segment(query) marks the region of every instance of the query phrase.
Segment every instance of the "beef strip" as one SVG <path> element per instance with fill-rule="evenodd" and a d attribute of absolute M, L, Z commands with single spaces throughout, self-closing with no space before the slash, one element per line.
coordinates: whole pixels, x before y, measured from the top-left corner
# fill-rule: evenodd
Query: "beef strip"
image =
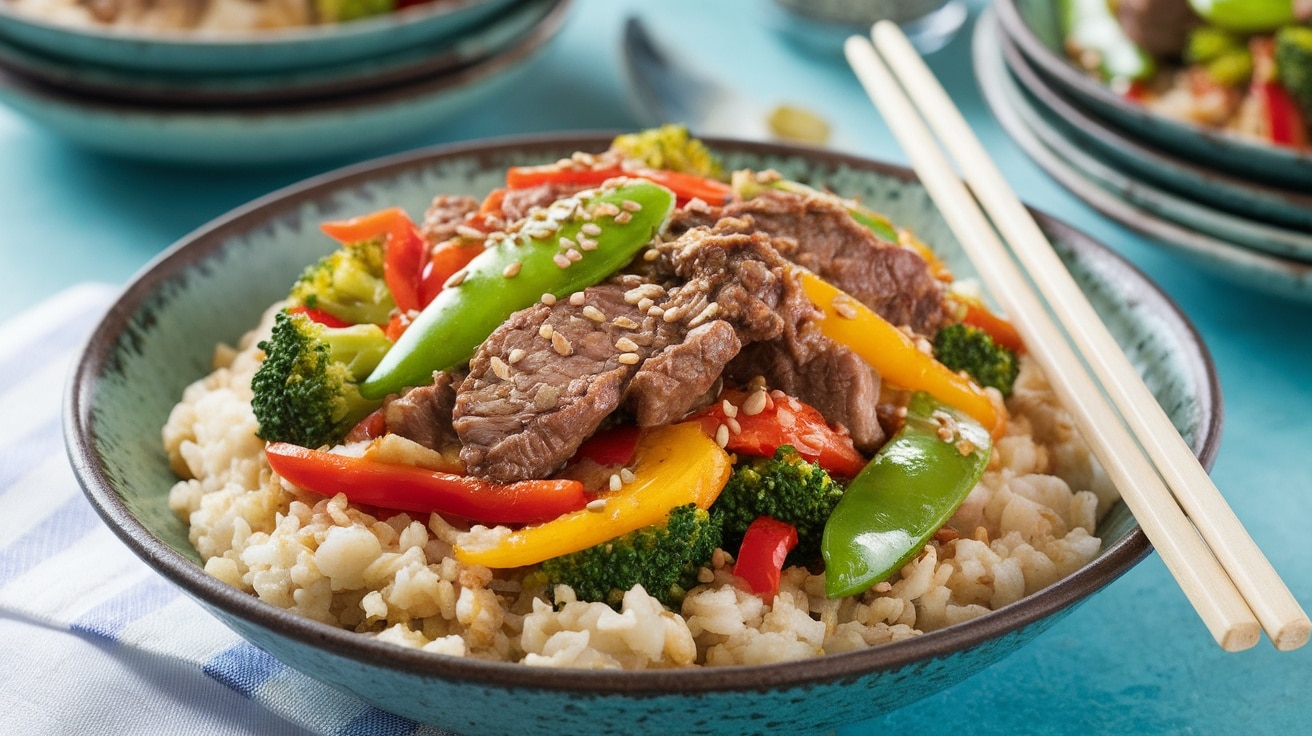
<path fill-rule="evenodd" d="M 526 218 L 534 208 L 546 208 L 556 201 L 573 195 L 587 188 L 579 185 L 557 184 L 545 184 L 537 186 L 507 190 L 502 201 L 502 211 L 506 222 L 513 222 Z"/>
<path fill-rule="evenodd" d="M 700 206 L 677 212 L 670 225 L 670 232 L 677 235 L 691 227 L 708 225 L 724 217 L 750 219 L 756 228 L 774 237 L 780 255 L 811 270 L 848 293 L 895 325 L 907 325 L 920 334 L 932 334 L 948 320 L 941 284 L 933 275 L 924 259 L 913 251 L 883 240 L 853 219 L 842 205 L 828 198 L 776 190 L 768 190 L 751 199 L 733 202 L 723 207 Z"/>
<path fill-rule="evenodd" d="M 1117 18 L 1127 35 L 1150 55 L 1157 57 L 1177 57 L 1183 52 L 1190 33 L 1202 22 L 1187 0 L 1120 0 L 1115 8 Z"/>
<path fill-rule="evenodd" d="M 425 213 L 420 232 L 425 241 L 431 246 L 454 238 L 460 225 L 466 222 L 467 216 L 472 214 L 480 208 L 480 202 L 470 196 L 438 195 L 433 199 Z"/>
<path fill-rule="evenodd" d="M 384 418 L 388 431 L 414 441 L 431 449 L 441 451 L 458 445 L 459 441 L 452 424 L 457 388 L 466 375 L 461 371 L 439 371 L 434 373 L 434 382 L 429 385 L 411 388 L 399 396 L 389 397 L 383 406 Z"/>

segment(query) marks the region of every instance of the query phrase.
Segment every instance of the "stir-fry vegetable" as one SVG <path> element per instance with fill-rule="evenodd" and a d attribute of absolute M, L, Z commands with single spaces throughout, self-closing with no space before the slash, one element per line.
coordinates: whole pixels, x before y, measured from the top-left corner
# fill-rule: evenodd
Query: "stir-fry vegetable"
<path fill-rule="evenodd" d="M 600 281 L 628 263 L 664 225 L 675 201 L 670 190 L 643 180 L 630 180 L 592 196 L 567 198 L 552 205 L 545 220 L 529 222 L 519 232 L 491 245 L 448 281 L 445 288 L 423 310 L 378 367 L 361 385 L 361 394 L 375 399 L 430 380 L 434 371 L 447 369 L 469 359 L 479 344 L 511 314 L 536 302 L 545 293 L 563 297 Z"/>
<path fill-rule="evenodd" d="M 1312 26 L 1288 26 L 1279 30 L 1275 37 L 1274 58 L 1279 82 L 1300 107 L 1304 115 L 1312 115 Z"/>
<path fill-rule="evenodd" d="M 744 580 L 753 592 L 770 602 L 778 591 L 782 569 L 789 553 L 798 542 L 798 532 L 792 525 L 763 515 L 753 521 L 745 533 L 735 561 L 734 574 Z"/>
<path fill-rule="evenodd" d="M 691 503 L 702 509 L 709 508 L 727 481 L 732 469 L 728 455 L 703 433 L 696 423 L 682 423 L 653 429 L 647 432 L 639 443 L 633 480 L 617 491 L 601 493 L 593 502 L 595 507 L 566 514 L 550 521 L 493 538 L 485 544 L 470 540 L 456 547 L 456 555 L 462 562 L 496 568 L 517 567 L 532 564 L 594 546 L 635 530 L 662 522 L 673 508 Z"/>
<path fill-rule="evenodd" d="M 779 391 L 726 389 L 719 395 L 719 400 L 695 416 L 705 431 L 732 452 L 762 457 L 772 457 L 780 447 L 789 446 L 800 456 L 839 476 L 850 477 L 860 471 L 865 462 L 846 431 L 830 427 L 820 412 L 798 400 Z"/>
<path fill-rule="evenodd" d="M 1156 61 L 1128 36 L 1112 12 L 1106 0 L 1061 0 L 1060 7 L 1062 26 L 1071 55 L 1085 67 L 1096 71 L 1106 80 L 1147 80 L 1157 71 Z"/>
<path fill-rule="evenodd" d="M 971 418 L 948 407 L 924 393 L 916 393 L 910 403 L 904 427 L 878 453 L 862 473 L 852 480 L 826 525 L 822 542 L 827 596 L 835 598 L 858 594 L 891 575 L 923 548 L 927 540 L 946 523 L 981 477 L 990 456 L 991 442 L 988 432 Z"/>
<path fill-rule="evenodd" d="M 946 405 L 960 409 L 988 428 L 993 436 L 1000 436 L 1006 425 L 1005 409 L 996 404 L 977 385 L 920 351 L 907 335 L 840 290 L 807 271 L 800 271 L 803 287 L 811 301 L 826 314 L 820 326 L 823 334 L 848 347 L 878 371 L 885 380 L 901 389 L 927 392 Z"/>
<path fill-rule="evenodd" d="M 385 279 L 385 247 L 383 238 L 376 237 L 353 242 L 331 253 L 305 269 L 292 287 L 288 299 L 288 306 L 322 311 L 350 324 L 387 324 L 396 304 Z"/>
<path fill-rule="evenodd" d="M 1269 31 L 1294 22 L 1295 16 L 1293 0 L 1189 0 L 1190 4 L 1198 15 L 1210 25 L 1236 33 L 1247 34 Z"/>
<path fill-rule="evenodd" d="M 303 489 L 329 497 L 343 493 L 353 503 L 401 511 L 450 515 L 487 523 L 522 523 L 543 521 L 583 507 L 587 501 L 582 484 L 573 480 L 527 480 L 505 485 L 498 485 L 475 478 L 434 471 L 407 465 L 388 464 L 369 459 L 310 449 L 286 443 L 270 443 L 266 449 L 266 456 L 272 469 L 281 477 Z"/>
<path fill-rule="evenodd" d="M 723 531 L 726 547 L 732 550 L 758 517 L 767 516 L 793 526 L 798 537 L 795 561 L 801 564 L 810 563 L 819 557 L 820 543 L 827 520 L 843 494 L 843 487 L 819 466 L 804 459 L 790 446 L 783 446 L 770 458 L 755 458 L 739 463 L 711 510 L 723 520 Z"/>

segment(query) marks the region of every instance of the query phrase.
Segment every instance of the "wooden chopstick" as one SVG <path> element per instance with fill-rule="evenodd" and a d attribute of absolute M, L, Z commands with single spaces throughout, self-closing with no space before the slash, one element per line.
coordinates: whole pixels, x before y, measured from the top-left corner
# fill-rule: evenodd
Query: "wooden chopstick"
<path fill-rule="evenodd" d="M 1308 642 L 1312 623 L 1281 578 L 1255 543 L 1080 290 L 1034 221 L 939 83 L 901 31 L 892 22 L 876 26 L 872 33 L 877 47 L 905 83 L 905 87 L 953 158 L 958 161 L 969 185 L 1040 290 L 1167 483 L 1174 496 L 1252 610 L 1275 647 L 1282 652 L 1297 649 Z"/>
<path fill-rule="evenodd" d="M 1175 502 L 1155 470 L 1102 393 L 1007 253 L 992 227 L 960 181 L 916 111 L 869 42 L 856 36 L 846 42 L 846 56 L 907 155 L 988 287 L 1012 319 L 1085 438 L 1168 567 L 1220 646 L 1230 652 L 1253 647 L 1260 635 L 1259 622 L 1238 589 Z M 899 67 L 922 63 L 895 25 L 876 25 L 875 38 L 893 51 L 888 58 Z M 922 104 L 931 123 L 948 115 L 939 108 L 945 105 L 959 121 L 960 116 L 928 69 L 907 79 L 907 87 L 914 95 L 932 87 L 940 94 L 932 107 Z M 1273 628 L 1272 640 L 1283 650 L 1301 645 L 1296 620 L 1286 619 L 1283 626 Z M 1069 284 L 1068 290 L 1082 301 L 1082 295 L 1040 233 L 1040 246 L 1049 252 Z M 951 143 L 973 134 L 961 119 L 961 130 L 943 137 Z M 1107 341 L 1128 368 L 1128 362 L 1108 334 Z M 1009 190 L 1000 174 L 990 187 Z M 960 160 L 971 162 L 968 171 L 979 167 L 974 157 Z M 1085 330 L 1071 330 L 1078 344 Z M 1035 280 L 1042 283 L 1047 274 L 1035 271 Z M 1143 388 L 1147 401 L 1156 407 L 1156 400 Z M 1167 422 L 1170 434 L 1178 439 L 1178 432 Z M 1086 321 L 1102 327 L 1096 315 Z M 1068 299 L 1053 304 L 1056 312 Z M 979 157 L 986 158 L 976 141 Z"/>

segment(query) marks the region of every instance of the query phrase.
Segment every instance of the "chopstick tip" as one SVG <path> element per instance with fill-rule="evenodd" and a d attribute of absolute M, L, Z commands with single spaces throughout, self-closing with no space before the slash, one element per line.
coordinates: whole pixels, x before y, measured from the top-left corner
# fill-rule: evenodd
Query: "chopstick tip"
<path fill-rule="evenodd" d="M 1305 617 L 1300 620 L 1289 622 L 1278 630 L 1272 638 L 1272 642 L 1276 649 L 1283 652 L 1295 650 L 1307 644 L 1312 633 L 1312 623 Z"/>

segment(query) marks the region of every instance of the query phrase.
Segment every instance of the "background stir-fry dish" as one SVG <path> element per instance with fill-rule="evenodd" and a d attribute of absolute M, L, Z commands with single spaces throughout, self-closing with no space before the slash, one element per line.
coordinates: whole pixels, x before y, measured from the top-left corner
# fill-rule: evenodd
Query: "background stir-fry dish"
<path fill-rule="evenodd" d="M 1020 599 L 1083 566 L 1100 550 L 1094 527 L 1116 498 L 1013 330 L 912 235 L 858 204 L 767 172 L 729 171 L 680 127 L 617 137 L 609 150 L 507 171 L 505 186 L 482 199 L 438 194 L 419 224 L 396 208 L 322 226 L 339 247 L 307 270 L 236 348 L 218 347 L 213 373 L 188 388 L 162 432 L 178 482 L 169 498 L 211 574 L 270 603 L 386 641 L 446 654 L 565 667 L 640 668 L 764 663 L 840 652 L 905 638 L 972 618 Z"/>

